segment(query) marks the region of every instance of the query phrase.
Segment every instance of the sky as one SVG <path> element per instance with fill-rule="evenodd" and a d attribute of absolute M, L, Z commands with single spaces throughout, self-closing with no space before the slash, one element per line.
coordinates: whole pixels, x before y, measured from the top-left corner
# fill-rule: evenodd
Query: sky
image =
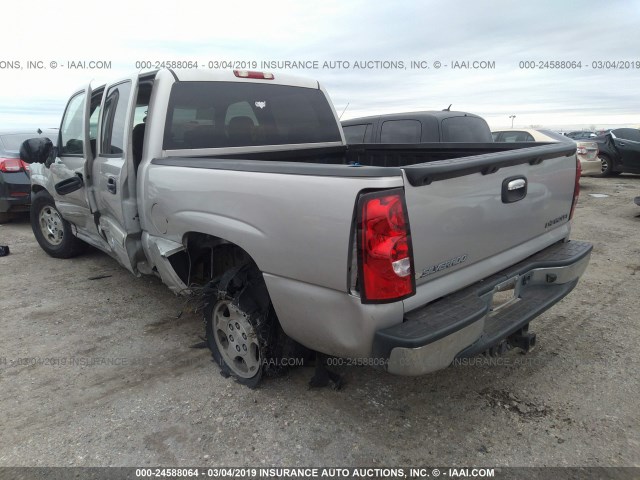
<path fill-rule="evenodd" d="M 327 0 L 320 2 L 276 0 L 222 2 L 183 0 L 168 4 L 164 2 L 110 0 L 104 3 L 82 1 L 50 2 L 9 0 L 3 4 L 3 43 L 0 53 L 0 128 L 58 127 L 68 96 L 89 82 L 97 85 L 135 74 L 143 62 L 197 61 L 199 68 L 245 66 L 314 78 L 324 85 L 342 119 L 375 114 L 451 108 L 481 115 L 495 128 L 538 126 L 562 130 L 640 125 L 640 1 L 513 1 Z M 263 68 L 263 62 L 280 62 L 271 68 Z"/>

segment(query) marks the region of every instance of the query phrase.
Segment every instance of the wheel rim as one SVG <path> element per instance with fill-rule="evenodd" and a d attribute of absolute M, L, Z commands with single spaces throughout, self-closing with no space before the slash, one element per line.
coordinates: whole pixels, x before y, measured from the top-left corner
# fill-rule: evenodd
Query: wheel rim
<path fill-rule="evenodd" d="M 259 344 L 255 330 L 244 313 L 227 300 L 220 300 L 213 311 L 213 328 L 216 345 L 226 364 L 232 369 L 233 373 L 243 378 L 251 378 L 258 373 L 261 361 Z"/>
<path fill-rule="evenodd" d="M 601 172 L 604 173 L 607 171 L 609 166 L 607 158 L 603 157 L 599 157 L 599 158 L 601 162 Z"/>
<path fill-rule="evenodd" d="M 42 234 L 49 244 L 56 246 L 62 244 L 64 232 L 62 219 L 56 209 L 50 206 L 46 206 L 40 210 L 39 217 L 39 223 Z"/>

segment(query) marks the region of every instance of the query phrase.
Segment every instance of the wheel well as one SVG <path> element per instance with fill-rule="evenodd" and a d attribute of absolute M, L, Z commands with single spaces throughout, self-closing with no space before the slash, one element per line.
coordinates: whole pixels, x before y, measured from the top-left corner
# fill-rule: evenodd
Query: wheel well
<path fill-rule="evenodd" d="M 34 194 L 44 190 L 46 190 L 43 186 L 39 185 L 35 184 L 37 185 L 32 185 L 31 190 Z"/>
<path fill-rule="evenodd" d="M 186 249 L 171 255 L 168 259 L 175 271 L 186 285 L 197 284 L 204 285 L 210 280 L 219 276 L 231 268 L 248 263 L 256 264 L 247 252 L 237 245 L 215 236 L 194 232 L 188 232 L 183 239 L 183 244 L 186 245 Z"/>

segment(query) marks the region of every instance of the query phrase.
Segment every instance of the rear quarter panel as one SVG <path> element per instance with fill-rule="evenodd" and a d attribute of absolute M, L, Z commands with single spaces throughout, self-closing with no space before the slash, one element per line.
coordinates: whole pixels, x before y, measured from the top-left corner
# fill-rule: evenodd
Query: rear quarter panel
<path fill-rule="evenodd" d="M 217 236 L 238 245 L 248 252 L 263 272 L 344 292 L 348 290 L 347 276 L 350 246 L 350 235 L 355 203 L 358 192 L 367 188 L 390 188 L 402 185 L 402 177 L 361 178 L 313 176 L 150 165 L 145 172 L 146 195 L 144 215 L 149 233 L 181 242 L 186 232 L 198 232 Z"/>

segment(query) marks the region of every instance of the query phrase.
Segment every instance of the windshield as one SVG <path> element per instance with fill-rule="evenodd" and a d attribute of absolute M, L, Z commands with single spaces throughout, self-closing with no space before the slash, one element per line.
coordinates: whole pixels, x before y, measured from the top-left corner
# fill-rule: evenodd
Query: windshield
<path fill-rule="evenodd" d="M 178 82 L 172 87 L 165 129 L 164 150 L 177 149 L 215 148 L 261 145 L 272 145 L 341 142 L 339 127 L 331 108 L 322 90 L 269 84 L 230 82 Z"/>

